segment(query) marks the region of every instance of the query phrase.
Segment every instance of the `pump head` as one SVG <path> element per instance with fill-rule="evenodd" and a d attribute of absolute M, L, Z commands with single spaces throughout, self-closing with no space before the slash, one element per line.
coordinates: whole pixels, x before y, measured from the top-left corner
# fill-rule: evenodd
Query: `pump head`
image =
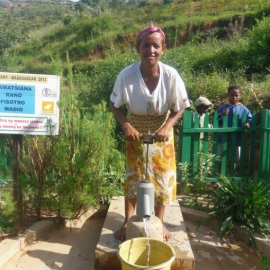
<path fill-rule="evenodd" d="M 137 186 L 137 206 L 136 211 L 137 215 L 141 217 L 142 218 L 146 216 L 149 216 L 154 215 L 154 193 L 155 191 L 154 186 L 149 180 L 145 179 L 138 183 Z"/>

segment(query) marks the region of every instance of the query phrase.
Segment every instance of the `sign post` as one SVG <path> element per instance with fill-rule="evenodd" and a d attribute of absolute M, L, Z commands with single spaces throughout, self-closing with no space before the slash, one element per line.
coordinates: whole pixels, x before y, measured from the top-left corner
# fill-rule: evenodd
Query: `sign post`
<path fill-rule="evenodd" d="M 17 220 L 15 221 L 18 226 L 20 230 L 23 226 L 23 209 L 22 190 L 20 185 L 21 185 L 19 177 L 20 177 L 20 163 L 22 159 L 22 135 L 18 135 L 16 134 L 12 136 L 13 138 L 13 164 L 12 168 L 13 184 L 13 196 L 15 203 L 16 201 L 17 209 L 17 214 L 18 212 Z"/>
<path fill-rule="evenodd" d="M 53 75 L 24 74 L 20 73 L 10 73 L 0 72 L 0 134 L 13 134 L 13 164 L 12 168 L 13 184 L 13 195 L 17 205 L 19 214 L 18 223 L 20 230 L 23 226 L 22 192 L 20 181 L 20 165 L 22 161 L 22 135 L 58 135 L 59 131 L 59 111 L 58 104 L 60 96 L 60 77 Z"/>

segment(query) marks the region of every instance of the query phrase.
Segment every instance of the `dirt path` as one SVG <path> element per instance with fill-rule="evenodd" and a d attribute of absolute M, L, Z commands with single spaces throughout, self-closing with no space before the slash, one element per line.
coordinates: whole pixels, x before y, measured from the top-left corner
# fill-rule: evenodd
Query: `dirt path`
<path fill-rule="evenodd" d="M 46 236 L 35 243 L 27 247 L 22 251 L 15 255 L 9 262 L 4 265 L 1 270 L 45 270 L 49 269 L 54 270 L 94 270 L 94 253 L 104 221 L 104 215 L 97 212 L 85 221 L 72 225 L 72 232 L 69 227 L 59 231 L 54 230 L 51 234 Z M 258 270 L 262 269 L 259 259 L 256 253 L 246 247 L 240 242 L 233 242 L 222 245 L 217 239 L 216 234 L 207 227 L 202 227 L 196 231 L 196 226 L 190 222 L 185 222 L 193 251 L 195 256 L 195 262 L 196 270 Z"/>

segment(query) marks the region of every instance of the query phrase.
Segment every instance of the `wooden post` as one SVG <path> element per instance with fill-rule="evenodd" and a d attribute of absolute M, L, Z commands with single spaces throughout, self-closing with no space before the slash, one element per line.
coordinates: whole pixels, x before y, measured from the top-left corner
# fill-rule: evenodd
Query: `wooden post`
<path fill-rule="evenodd" d="M 13 136 L 13 165 L 12 169 L 13 181 L 13 193 L 14 199 L 16 203 L 18 213 L 18 217 L 16 221 L 17 225 L 19 229 L 22 229 L 23 225 L 23 212 L 22 197 L 22 193 L 20 179 L 21 170 L 20 169 L 20 164 L 22 160 L 22 135 L 18 134 L 14 135 Z"/>
<path fill-rule="evenodd" d="M 182 137 L 180 142 L 181 146 L 181 155 L 180 162 L 185 162 L 190 163 L 191 161 L 191 134 L 187 134 L 185 131 L 185 128 L 191 128 L 192 126 L 192 113 L 188 111 L 185 111 L 183 117 L 183 132 L 181 133 Z"/>

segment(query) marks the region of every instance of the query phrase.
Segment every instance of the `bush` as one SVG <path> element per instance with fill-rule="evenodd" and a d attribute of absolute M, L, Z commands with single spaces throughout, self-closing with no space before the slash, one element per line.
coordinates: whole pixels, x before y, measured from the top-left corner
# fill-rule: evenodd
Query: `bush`
<path fill-rule="evenodd" d="M 1 188 L 0 193 L 0 234 L 2 233 L 9 232 L 15 229 L 16 227 L 16 221 L 15 223 L 17 213 L 16 206 L 16 205 L 10 192 L 8 192 L 12 189 L 9 189 L 9 191 L 3 191 Z"/>
<path fill-rule="evenodd" d="M 234 225 L 238 225 L 246 229 L 249 233 L 251 243 L 253 240 L 251 233 L 262 233 L 269 237 L 270 233 L 270 221 L 269 217 L 270 211 L 270 184 L 258 179 L 237 181 L 229 179 L 222 175 L 217 182 L 218 188 L 214 190 L 212 195 L 213 197 L 210 203 L 213 205 L 213 210 L 209 213 L 209 217 L 200 224 L 199 227 L 212 219 L 218 219 L 218 236 L 221 240 L 225 234 L 233 234 Z"/>
<path fill-rule="evenodd" d="M 174 0 L 163 0 L 164 5 L 166 5 L 170 4 L 174 2 Z"/>
<path fill-rule="evenodd" d="M 22 175 L 23 191 L 29 199 L 29 205 L 36 214 L 37 218 L 41 218 L 44 214 L 61 218 L 75 219 L 79 217 L 90 208 L 102 202 L 108 202 L 113 195 L 122 195 L 122 179 L 124 167 L 124 158 L 116 151 L 114 135 L 115 120 L 112 114 L 107 110 L 106 102 L 96 102 L 95 105 L 91 101 L 85 106 L 79 98 L 79 93 L 80 89 L 74 87 L 76 80 L 72 74 L 72 66 L 68 59 L 67 77 L 62 76 L 61 97 L 59 104 L 60 112 L 59 135 L 55 136 L 25 136 L 23 141 L 24 149 L 22 167 Z M 61 67 L 57 66 L 57 59 L 54 63 L 55 71 L 61 72 Z"/>
<path fill-rule="evenodd" d="M 69 15 L 68 15 L 64 17 L 63 21 L 64 25 L 66 25 L 70 24 L 73 18 L 73 16 Z"/>

